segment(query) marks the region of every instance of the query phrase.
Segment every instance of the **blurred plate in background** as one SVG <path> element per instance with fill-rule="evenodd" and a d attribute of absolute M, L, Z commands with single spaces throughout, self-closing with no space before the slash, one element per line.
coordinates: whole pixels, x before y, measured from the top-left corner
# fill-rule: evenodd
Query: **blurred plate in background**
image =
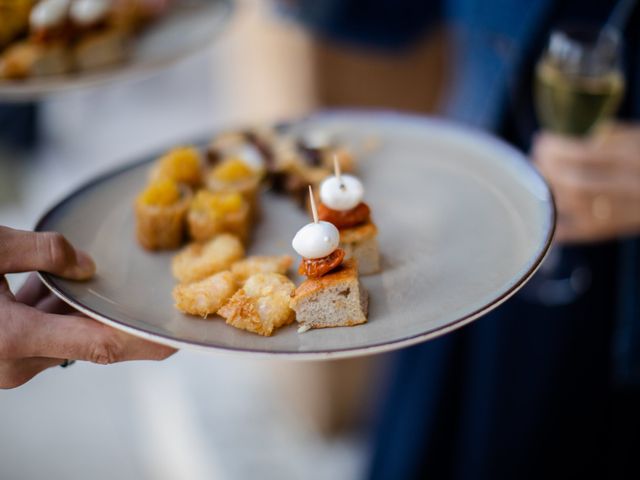
<path fill-rule="evenodd" d="M 223 29 L 230 19 L 233 8 L 233 0 L 184 0 L 176 2 L 170 13 L 154 22 L 132 41 L 131 57 L 125 62 L 110 68 L 91 71 L 85 71 L 56 76 L 44 76 L 12 81 L 0 80 L 0 101 L 23 101 L 34 100 L 51 94 L 88 87 L 93 87 L 112 82 L 148 76 L 208 46 Z"/>
<path fill-rule="evenodd" d="M 415 344 L 457 329 L 495 308 L 522 287 L 539 266 L 549 248 L 555 225 L 555 208 L 546 184 L 520 152 L 484 133 L 426 117 L 387 113 L 338 111 L 317 114 L 293 126 L 294 130 L 322 129 L 347 142 L 362 142 L 375 137 L 380 146 L 359 160 L 358 174 L 366 187 L 366 197 L 379 228 L 384 270 L 381 274 L 361 278 L 370 295 L 369 323 L 358 327 L 315 330 L 298 335 L 295 324 L 265 338 L 227 326 L 221 318 L 211 317 L 207 320 L 181 315 L 173 306 L 171 291 L 175 283 L 169 269 L 173 252 L 148 253 L 135 242 L 133 200 L 145 184 L 150 158 L 98 178 L 67 197 L 45 214 L 35 229 L 59 231 L 95 258 L 99 270 L 95 279 L 84 283 L 69 282 L 48 274 L 40 274 L 47 285 L 61 298 L 89 316 L 130 333 L 175 347 L 316 360 L 372 354 Z M 308 215 L 287 198 L 267 192 L 263 195 L 263 215 L 248 253 L 294 253 L 289 245 L 296 230 L 308 221 Z"/>

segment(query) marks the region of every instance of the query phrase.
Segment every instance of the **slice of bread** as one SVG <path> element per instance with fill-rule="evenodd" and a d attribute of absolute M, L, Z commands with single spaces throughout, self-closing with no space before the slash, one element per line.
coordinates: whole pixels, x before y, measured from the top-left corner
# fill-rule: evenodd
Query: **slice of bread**
<path fill-rule="evenodd" d="M 228 325 L 264 336 L 271 336 L 276 329 L 292 323 L 294 319 L 294 314 L 289 305 L 291 296 L 294 292 L 295 286 L 286 276 L 276 273 L 258 273 L 248 278 L 243 287 L 239 290 L 218 310 L 218 314 L 226 319 Z"/>
<path fill-rule="evenodd" d="M 188 284 L 179 284 L 173 290 L 173 297 L 175 301 L 175 306 L 182 312 L 203 317 L 216 313 L 221 306 L 234 294 L 237 289 L 237 285 L 234 275 L 228 271 L 224 271 L 215 274 L 202 280 Z"/>
<path fill-rule="evenodd" d="M 358 276 L 358 270 L 354 260 L 344 262 L 340 268 L 317 279 L 308 279 L 297 288 L 291 302 L 291 307 L 296 313 L 296 319 L 298 323 L 311 328 L 320 328 L 358 325 L 367 322 L 368 300 L 368 295 L 360 283 Z"/>
<path fill-rule="evenodd" d="M 200 280 L 219 271 L 228 270 L 232 264 L 244 256 L 244 247 L 238 238 L 228 233 L 224 233 L 217 236 L 205 243 L 192 243 L 183 248 L 172 260 L 172 271 L 175 278 L 182 283 L 187 283 Z"/>
<path fill-rule="evenodd" d="M 380 256 L 377 238 L 378 231 L 376 226 L 371 220 L 367 223 L 353 227 L 340 230 L 340 247 L 345 250 L 345 259 L 355 259 L 358 266 L 358 270 L 361 275 L 369 275 L 380 271 Z"/>

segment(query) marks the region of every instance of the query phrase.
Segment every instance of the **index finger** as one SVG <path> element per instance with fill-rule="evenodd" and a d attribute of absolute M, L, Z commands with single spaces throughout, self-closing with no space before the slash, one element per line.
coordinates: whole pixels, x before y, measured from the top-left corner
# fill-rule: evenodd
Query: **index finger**
<path fill-rule="evenodd" d="M 0 274 L 34 271 L 43 271 L 74 280 L 84 280 L 90 278 L 95 272 L 95 264 L 87 254 L 75 249 L 61 234 L 54 232 L 32 232 L 17 230 L 6 227 L 0 226 Z"/>
<path fill-rule="evenodd" d="M 44 357 L 64 359 L 84 360 L 102 364 L 108 364 L 130 360 L 160 360 L 169 356 L 176 351 L 169 347 L 150 342 L 114 329 L 91 319 L 78 316 L 52 314 L 43 312 L 21 304 L 12 305 L 14 316 L 22 320 L 22 327 L 27 333 L 25 340 L 15 347 L 14 356 L 25 357 Z"/>

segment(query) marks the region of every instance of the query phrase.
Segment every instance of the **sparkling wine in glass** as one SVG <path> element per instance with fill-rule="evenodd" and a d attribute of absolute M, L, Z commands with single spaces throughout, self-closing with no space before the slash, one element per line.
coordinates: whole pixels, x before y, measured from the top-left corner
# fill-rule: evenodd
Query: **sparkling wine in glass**
<path fill-rule="evenodd" d="M 582 27 L 554 31 L 551 35 L 547 50 L 538 63 L 536 70 L 535 93 L 535 103 L 539 121 L 544 128 L 553 132 L 573 136 L 585 136 L 591 134 L 598 125 L 615 115 L 624 91 L 624 77 L 619 67 L 620 34 L 611 28 L 600 30 Z"/>

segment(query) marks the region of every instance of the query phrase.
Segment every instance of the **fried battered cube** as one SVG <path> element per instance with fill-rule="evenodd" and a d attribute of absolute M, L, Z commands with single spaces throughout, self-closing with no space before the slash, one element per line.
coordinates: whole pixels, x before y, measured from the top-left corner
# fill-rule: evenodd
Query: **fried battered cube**
<path fill-rule="evenodd" d="M 276 329 L 294 322 L 294 313 L 289 305 L 291 296 L 295 290 L 295 286 L 286 276 L 276 273 L 258 273 L 248 278 L 243 287 L 234 294 L 229 301 L 218 310 L 218 314 L 226 319 L 226 323 L 234 327 L 265 336 L 271 336 Z"/>
<path fill-rule="evenodd" d="M 234 275 L 228 271 L 222 271 L 205 278 L 199 281 L 187 284 L 179 284 L 173 290 L 173 296 L 176 308 L 185 313 L 193 315 L 197 315 L 206 318 L 208 315 L 215 314 L 220 307 L 234 294 L 237 289 L 237 285 Z"/>
<path fill-rule="evenodd" d="M 172 270 L 174 277 L 183 283 L 193 282 L 204 278 L 218 272 L 229 269 L 234 262 L 240 259 L 244 256 L 244 249 L 240 240 L 236 236 L 226 233 L 217 236 L 205 243 L 192 243 L 183 248 L 173 259 L 172 264 Z"/>
<path fill-rule="evenodd" d="M 231 271 L 241 285 L 251 276 L 258 273 L 274 273 L 285 274 L 291 266 L 293 262 L 293 258 L 288 255 L 278 255 L 274 256 L 251 256 L 232 264 Z"/>

